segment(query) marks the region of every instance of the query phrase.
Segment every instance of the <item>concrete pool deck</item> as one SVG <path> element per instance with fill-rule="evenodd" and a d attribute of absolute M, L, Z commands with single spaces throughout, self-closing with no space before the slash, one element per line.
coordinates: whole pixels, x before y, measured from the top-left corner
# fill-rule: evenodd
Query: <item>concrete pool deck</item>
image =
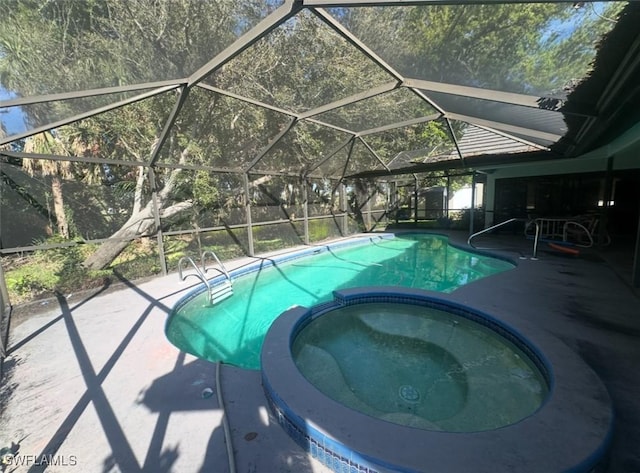
<path fill-rule="evenodd" d="M 10 345 L 0 399 L 0 448 L 19 443 L 19 459 L 25 466 L 9 465 L 6 471 L 97 472 L 230 472 L 224 433 L 223 413 L 216 396 L 216 365 L 181 352 L 164 337 L 164 325 L 171 307 L 195 285 L 179 282 L 176 273 L 143 282 L 122 281 L 117 288 L 105 287 L 87 294 L 62 296 L 41 304 L 26 317 L 18 307 L 12 323 Z M 608 473 L 640 473 L 640 296 L 626 281 L 625 265 L 607 263 L 610 253 L 587 250 L 576 258 L 540 250 L 539 261 L 519 260 L 516 252 L 501 253 L 517 261 L 518 268 L 476 282 L 451 293 L 454 300 L 486 312 L 509 312 L 558 337 L 586 361 L 602 380 L 610 393 L 616 416 Z M 328 472 L 326 468 L 297 446 L 280 427 L 268 410 L 258 373 L 223 365 L 218 374 L 231 435 L 237 472 Z M 512 241 L 530 257 L 531 244 L 521 237 Z M 464 243 L 467 236 L 451 232 L 451 242 Z M 562 455 L 573 439 L 547 455 Z M 480 244 L 501 247 L 496 238 L 486 238 Z M 249 258 L 228 263 L 229 269 L 256 259 Z"/>

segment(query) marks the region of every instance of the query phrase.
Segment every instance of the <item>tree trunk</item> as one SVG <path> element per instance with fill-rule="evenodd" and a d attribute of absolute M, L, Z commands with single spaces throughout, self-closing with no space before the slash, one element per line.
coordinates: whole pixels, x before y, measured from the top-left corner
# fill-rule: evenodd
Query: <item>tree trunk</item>
<path fill-rule="evenodd" d="M 155 226 L 152 201 L 149 201 L 143 208 L 141 201 L 141 189 L 146 177 L 146 171 L 141 168 L 138 177 L 136 187 L 136 195 L 132 214 L 125 224 L 118 230 L 91 255 L 84 260 L 83 266 L 88 269 L 97 270 L 106 268 L 129 244 L 134 239 L 141 236 L 154 234 Z M 185 201 L 174 204 L 169 207 L 162 209 L 163 203 L 167 201 L 176 184 L 181 169 L 174 169 L 167 180 L 164 187 L 158 194 L 158 204 L 160 208 L 160 219 L 166 220 L 193 207 L 193 201 Z M 254 186 L 259 186 L 270 181 L 273 176 L 264 176 L 255 180 L 250 183 Z M 231 194 L 234 198 L 245 193 L 242 188 Z M 183 163 L 187 155 L 187 149 L 181 155 L 180 163 Z"/>
<path fill-rule="evenodd" d="M 65 239 L 69 239 L 69 229 L 65 211 L 62 189 L 62 183 L 60 177 L 57 175 L 53 175 L 51 185 L 53 201 L 54 213 L 59 234 Z"/>
<path fill-rule="evenodd" d="M 155 222 L 152 207 L 151 201 L 138 212 L 133 214 L 122 227 L 109 237 L 109 240 L 101 244 L 99 248 L 83 262 L 83 266 L 88 269 L 96 270 L 103 269 L 109 265 L 131 242 L 135 238 L 146 235 L 153 235 L 155 228 Z M 168 219 L 191 208 L 194 204 L 190 201 L 185 201 L 173 205 L 160 211 L 160 217 L 163 219 Z"/>

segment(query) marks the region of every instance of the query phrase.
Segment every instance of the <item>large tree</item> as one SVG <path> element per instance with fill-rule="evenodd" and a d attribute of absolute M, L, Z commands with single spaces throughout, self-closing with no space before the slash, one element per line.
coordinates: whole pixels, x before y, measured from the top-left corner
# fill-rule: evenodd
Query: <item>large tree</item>
<path fill-rule="evenodd" d="M 98 161 L 103 157 L 110 165 L 91 164 L 76 172 L 102 175 L 103 185 L 127 189 L 129 207 L 119 229 L 84 264 L 91 268 L 105 267 L 135 237 L 154 233 L 158 216 L 163 225 L 238 198 L 243 187 L 215 172 L 187 170 L 199 166 L 249 170 L 257 174 L 277 171 L 303 174 L 316 166 L 348 135 L 300 123 L 291 127 L 289 135 L 262 155 L 270 141 L 289 126 L 290 117 L 197 87 L 190 89 L 160 153 L 154 154 L 170 111 L 180 99 L 178 89 L 59 128 L 55 133 L 66 149 Z M 273 8 L 275 3 L 256 0 L 181 0 L 96 0 L 81 2 L 66 0 L 13 0 L 0 19 L 0 79 L 3 89 L 25 96 L 189 77 Z M 512 90 L 521 92 L 550 87 L 556 83 L 536 81 L 552 69 L 561 53 L 580 63 L 585 58 L 560 35 L 553 35 L 551 17 L 562 21 L 568 13 L 567 5 L 525 5 L 448 6 L 341 9 L 331 11 L 335 16 L 402 73 L 415 77 Z M 205 83 L 299 113 L 391 81 L 391 77 L 309 11 L 304 11 L 204 79 Z M 337 125 L 365 129 L 405 107 L 406 119 L 433 112 L 421 102 L 389 95 L 319 117 Z M 364 138 L 387 163 L 399 151 L 404 138 L 411 148 L 434 147 L 444 134 L 443 125 L 431 124 Z M 128 97 L 130 93 L 34 105 L 23 109 L 31 128 Z M 353 142 L 349 171 L 381 163 L 361 142 Z M 348 168 L 331 164 L 321 167 L 340 173 Z M 120 167 L 112 162 L 130 163 Z"/>
<path fill-rule="evenodd" d="M 258 1 L 238 3 L 230 0 L 173 2 L 117 1 L 95 2 L 51 1 L 43 2 L 25 0 L 11 3 L 8 13 L 0 22 L 0 76 L 3 88 L 25 96 L 130 84 L 187 77 L 259 19 L 269 7 Z M 50 143 L 37 138 L 27 138 L 25 151 L 62 155 L 73 148 L 72 154 L 125 162 L 149 163 L 169 112 L 179 98 L 174 92 L 143 101 L 59 128 L 56 132 L 55 147 L 35 146 Z M 127 187 L 130 197 L 129 217 L 107 242 L 85 261 L 87 268 L 105 267 L 135 237 L 151 233 L 155 228 L 148 167 L 140 165 L 134 173 L 129 166 L 86 165 L 84 174 L 102 173 L 104 185 Z M 190 116 L 180 115 L 166 144 L 163 158 L 172 164 L 206 164 L 204 141 L 215 135 L 211 128 L 217 118 L 229 116 L 228 110 L 220 110 L 214 100 L 196 100 L 190 102 Z M 161 219 L 168 221 L 175 215 L 188 211 L 197 200 L 192 189 L 186 192 L 181 169 L 155 168 L 156 200 Z M 27 126 L 34 127 L 126 97 L 130 94 L 53 102 L 24 108 Z M 54 178 L 59 176 L 59 161 L 45 161 L 42 170 L 50 170 Z"/>
<path fill-rule="evenodd" d="M 65 209 L 64 198 L 62 186 L 63 179 L 67 178 L 71 176 L 71 163 L 68 161 L 59 161 L 28 159 L 23 160 L 23 167 L 29 175 L 39 174 L 43 176 L 49 176 L 51 180 L 51 193 L 53 201 L 53 209 L 58 233 L 63 239 L 68 239 L 70 235 L 70 231 L 67 217 Z M 59 138 L 53 136 L 51 133 L 45 132 L 29 137 L 24 144 L 24 151 L 28 153 L 65 155 L 65 151 L 63 143 Z"/>
<path fill-rule="evenodd" d="M 436 81 L 521 93 L 550 93 L 561 90 L 569 80 L 581 80 L 589 71 L 599 39 L 611 28 L 625 4 L 621 1 L 603 6 L 577 3 L 537 4 L 442 5 L 408 7 L 340 9 L 336 13 L 343 23 L 384 59 L 406 76 Z"/>

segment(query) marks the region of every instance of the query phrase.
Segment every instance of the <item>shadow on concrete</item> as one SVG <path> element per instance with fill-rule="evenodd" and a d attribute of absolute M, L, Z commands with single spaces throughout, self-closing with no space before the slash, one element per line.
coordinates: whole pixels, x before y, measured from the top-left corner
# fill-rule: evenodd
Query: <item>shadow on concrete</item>
<path fill-rule="evenodd" d="M 218 409 L 217 401 L 215 397 L 215 364 L 205 360 L 200 359 L 184 364 L 185 354 L 181 353 L 173 371 L 154 380 L 151 386 L 141 392 L 137 403 L 145 405 L 151 412 L 162 413 L 168 411 L 188 411 Z"/>
<path fill-rule="evenodd" d="M 174 367 L 171 372 L 154 380 L 150 387 L 140 393 L 138 403 L 146 406 L 149 410 L 158 414 L 157 420 L 142 471 L 151 473 L 158 471 L 162 472 L 167 471 L 167 466 L 171 466 L 179 454 L 179 446 L 172 447 L 169 451 L 162 447 L 171 415 L 176 412 L 193 411 L 220 410 L 216 394 L 215 377 L 216 365 L 200 358 L 184 365 L 185 356 L 182 351 Z M 206 471 L 222 471 L 220 466 L 226 463 L 223 446 L 225 442 L 224 434 L 221 429 L 214 429 L 211 439 L 215 439 L 210 452 L 203 453 L 203 457 L 210 457 L 214 459 Z M 188 443 L 189 438 L 183 440 Z M 174 457 L 169 456 L 173 453 Z"/>
<path fill-rule="evenodd" d="M 259 473 L 264 472 L 305 472 L 318 471 L 317 466 L 314 468 L 308 454 L 293 441 L 279 424 L 269 409 L 262 388 L 260 371 L 243 369 L 221 363 L 220 381 L 225 415 L 230 425 L 231 441 L 234 454 L 235 469 L 239 472 Z M 226 442 L 223 426 L 218 426 L 211 434 L 205 456 L 199 473 L 226 471 L 219 466 L 228 464 L 227 458 L 221 460 L 220 446 Z"/>
<path fill-rule="evenodd" d="M 92 352 L 78 325 L 75 310 L 105 291 L 107 287 L 94 293 L 75 306 L 71 306 L 63 294 L 56 294 L 60 315 L 18 342 L 14 350 L 36 340 L 54 324 L 64 324 L 74 357 L 78 364 L 85 389 L 69 410 L 65 412 L 66 416 L 44 443 L 28 472 L 36 473 L 48 470 L 48 459 L 55 458 L 86 411 L 92 407 L 99 421 L 102 432 L 108 443 L 107 452 L 95 452 L 105 456 L 98 468 L 104 473 L 116 471 L 131 473 L 162 473 L 174 471 L 180 455 L 194 454 L 188 434 L 171 443 L 167 441 L 170 421 L 176 412 L 205 412 L 221 410 L 216 395 L 216 364 L 200 359 L 186 363 L 187 353 L 180 352 L 171 371 L 157 378 L 138 394 L 137 403 L 157 414 L 153 422 L 142 428 L 151 436 L 142 462 L 139 450 L 133 447 L 141 442 L 118 416 L 121 406 L 116 406 L 105 390 L 104 383 L 115 368 L 123 363 L 123 355 L 151 314 L 156 318 L 158 309 L 168 315 L 172 308 L 120 275 L 121 282 L 132 291 L 146 300 L 142 313 L 133 317 L 126 332 L 100 369 L 96 369 L 91 360 Z M 231 424 L 231 437 L 238 471 L 313 471 L 310 462 L 305 453 L 286 434 L 269 414 L 261 385 L 259 372 L 224 366 L 223 387 L 226 409 L 223 414 Z M 227 437 L 217 415 L 213 413 L 211 427 L 194 434 L 207 445 L 194 460 L 195 471 L 228 472 L 229 461 L 226 448 Z"/>
<path fill-rule="evenodd" d="M 9 347 L 7 354 L 11 354 L 12 353 L 31 341 L 64 318 L 64 314 L 61 315 L 53 319 L 23 339 Z M 70 311 L 76 310 L 91 300 L 106 292 L 110 288 L 111 283 L 108 279 L 103 286 L 95 292 L 81 301 L 81 302 L 73 306 Z M 56 297 L 57 301 L 59 299 L 57 295 Z"/>
<path fill-rule="evenodd" d="M 20 358 L 12 357 L 4 360 L 4 371 L 1 384 L 0 385 L 0 418 L 1 418 L 5 410 L 9 400 L 13 393 L 17 388 L 19 384 L 14 376 L 15 369 L 21 362 Z M 0 448 L 2 448 L 1 444 Z"/>
<path fill-rule="evenodd" d="M 217 401 L 216 364 L 200 359 L 184 364 L 179 361 L 171 372 L 155 380 L 147 389 L 140 393 L 138 402 L 159 415 L 142 472 L 164 472 L 171 453 L 179 454 L 178 446 L 166 450 L 161 449 L 170 416 L 175 412 L 220 410 L 230 426 L 229 439 L 225 433 L 223 425 L 219 423 L 212 429 L 199 471 L 204 472 L 227 472 L 231 461 L 237 471 L 253 472 L 290 471 L 313 471 L 309 458 L 287 435 L 270 413 L 262 390 L 260 372 L 256 370 L 247 370 L 220 363 L 220 384 L 223 406 Z M 227 441 L 230 441 L 234 459 L 229 460 L 227 448 Z"/>
<path fill-rule="evenodd" d="M 127 438 L 117 419 L 101 385 L 119 358 L 137 330 L 145 320 L 152 306 L 143 314 L 122 341 L 99 373 L 94 370 L 87 351 L 81 338 L 66 299 L 63 295 L 58 293 L 56 296 L 62 312 L 61 316 L 64 322 L 87 389 L 44 448 L 38 457 L 39 461 L 29 469 L 30 473 L 44 471 L 48 465 L 46 459 L 56 455 L 60 447 L 89 404 L 93 404 L 105 434 L 111 447 L 114 459 L 121 471 L 141 471 Z"/>
<path fill-rule="evenodd" d="M 33 339 L 57 321 L 63 320 L 76 358 L 80 367 L 86 390 L 39 454 L 37 462 L 29 469 L 29 473 L 43 472 L 47 467 L 47 458 L 53 458 L 87 407 L 92 404 L 97 414 L 113 454 L 105 462 L 105 471 L 110 471 L 117 465 L 119 471 L 127 472 L 152 471 L 160 473 L 169 470 L 178 452 L 163 452 L 158 456 L 163 458 L 163 469 L 145 469 L 139 465 L 125 433 L 117 419 L 112 407 L 102 387 L 104 381 L 114 367 L 133 338 L 154 308 L 159 308 L 168 313 L 170 309 L 147 294 L 129 281 L 120 276 L 121 281 L 150 301 L 149 305 L 135 322 L 99 372 L 94 370 L 86 347 L 83 342 L 73 317 L 73 311 L 108 288 L 108 283 L 102 289 L 72 308 L 70 308 L 64 295 L 57 293 L 56 297 L 62 313 L 48 324 L 19 343 L 14 349 Z M 158 461 L 154 466 L 160 466 Z"/>

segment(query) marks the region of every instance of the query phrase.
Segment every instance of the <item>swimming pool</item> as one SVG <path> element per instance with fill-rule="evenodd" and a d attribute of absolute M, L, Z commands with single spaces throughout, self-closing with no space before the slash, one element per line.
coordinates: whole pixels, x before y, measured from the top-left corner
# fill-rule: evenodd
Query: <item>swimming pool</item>
<path fill-rule="evenodd" d="M 309 307 L 333 300 L 333 291 L 351 287 L 374 286 L 396 286 L 429 290 L 447 293 L 476 280 L 514 268 L 514 263 L 459 249 L 449 244 L 447 236 L 420 233 L 386 234 L 370 238 L 362 238 L 338 245 L 315 247 L 273 259 L 263 259 L 259 263 L 231 272 L 234 283 L 234 296 L 209 307 L 204 285 L 178 301 L 167 322 L 166 331 L 168 339 L 180 349 L 211 361 L 219 361 L 250 369 L 260 369 L 260 353 L 266 332 L 279 314 L 295 305 Z"/>

